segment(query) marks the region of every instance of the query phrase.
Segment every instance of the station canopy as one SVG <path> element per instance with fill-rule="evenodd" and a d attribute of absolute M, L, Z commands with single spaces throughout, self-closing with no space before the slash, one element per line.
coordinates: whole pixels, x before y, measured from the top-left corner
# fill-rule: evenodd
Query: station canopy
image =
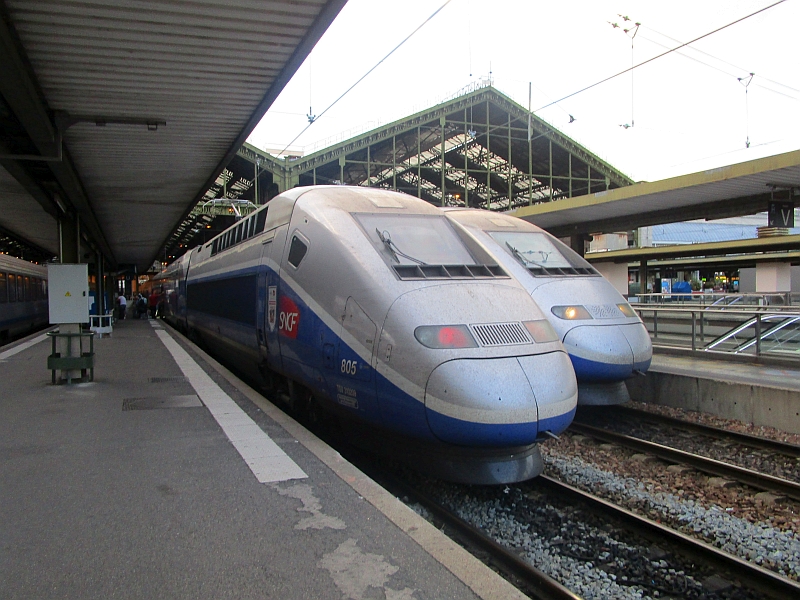
<path fill-rule="evenodd" d="M 145 271 L 162 255 L 165 246 L 233 157 L 344 5 L 347 0 L 186 0 L 167 2 L 160 0 L 0 0 L 0 249 L 30 258 L 56 256 L 60 249 L 59 231 L 66 233 L 81 261 L 97 261 L 103 256 L 110 271 Z M 200 218 L 193 226 L 207 230 L 210 223 Z"/>
<path fill-rule="evenodd" d="M 183 232 L 174 234 L 166 251 L 172 256 L 180 245 L 189 246 L 203 241 L 201 228 L 197 240 L 186 234 L 196 228 L 196 219 L 214 204 L 229 199 L 246 211 L 248 202 L 258 206 L 278 193 L 294 187 L 326 184 L 363 186 L 397 190 L 423 199 L 438 206 L 465 206 L 501 211 L 604 191 L 633 184 L 631 179 L 548 123 L 536 116 L 487 83 L 481 83 L 463 90 L 453 98 L 426 110 L 305 156 L 275 157 L 246 143 L 185 222 Z"/>

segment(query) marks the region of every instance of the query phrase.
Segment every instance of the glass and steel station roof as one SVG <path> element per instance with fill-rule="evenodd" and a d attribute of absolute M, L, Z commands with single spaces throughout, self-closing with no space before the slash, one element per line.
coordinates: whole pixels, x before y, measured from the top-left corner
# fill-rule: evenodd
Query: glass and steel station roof
<path fill-rule="evenodd" d="M 183 232 L 175 232 L 167 247 L 167 256 L 194 243 L 185 232 L 194 230 L 192 218 L 207 210 L 211 201 L 229 199 L 234 202 L 260 204 L 281 191 L 297 186 L 328 184 L 356 185 L 398 190 L 442 206 L 466 206 L 505 211 L 529 205 L 614 189 L 632 184 L 631 179 L 546 122 L 540 119 L 486 82 L 463 90 L 453 98 L 421 112 L 302 157 L 277 158 L 246 144 L 206 194 L 196 210 L 184 223 Z"/>

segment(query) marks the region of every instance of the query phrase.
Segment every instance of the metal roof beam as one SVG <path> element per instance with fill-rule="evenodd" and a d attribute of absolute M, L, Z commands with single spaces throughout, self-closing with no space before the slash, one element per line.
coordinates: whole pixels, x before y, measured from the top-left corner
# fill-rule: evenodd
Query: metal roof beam
<path fill-rule="evenodd" d="M 621 231 L 625 231 L 641 227 L 701 219 L 706 219 L 710 214 L 716 219 L 741 216 L 766 211 L 772 197 L 771 193 L 760 194 L 731 199 L 727 199 L 695 205 L 683 206 L 678 210 L 673 208 L 632 214 L 614 218 L 602 219 L 548 228 L 549 232 L 557 237 L 565 237 L 576 234 Z M 535 223 L 535 217 L 521 217 Z"/>
<path fill-rule="evenodd" d="M 0 92 L 32 143 L 43 156 L 51 157 L 60 153 L 62 160 L 48 162 L 49 168 L 67 200 L 74 208 L 94 241 L 112 265 L 115 261 L 113 253 L 94 214 L 74 166 L 66 150 L 61 148 L 61 137 L 50 119 L 50 111 L 39 88 L 33 70 L 27 60 L 16 32 L 9 26 L 11 22 L 5 6 L 0 3 L 0 72 L 4 73 L 0 79 Z M 33 183 L 37 178 L 29 174 L 29 169 L 13 160 L 3 161 L 4 167 L 16 177 L 49 214 L 54 214 L 54 198 L 50 195 L 58 191 L 51 189 L 42 189 L 40 185 Z"/>

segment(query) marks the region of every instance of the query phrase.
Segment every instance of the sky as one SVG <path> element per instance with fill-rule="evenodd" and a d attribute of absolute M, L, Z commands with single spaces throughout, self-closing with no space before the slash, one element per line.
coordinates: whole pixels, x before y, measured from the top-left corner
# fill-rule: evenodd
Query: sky
<path fill-rule="evenodd" d="M 275 153 L 287 147 L 309 153 L 425 109 L 454 96 L 459 90 L 490 77 L 495 87 L 526 108 L 529 103 L 534 113 L 636 181 L 652 181 L 800 149 L 800 0 L 788 0 L 667 55 L 550 106 L 554 102 L 646 60 L 774 4 L 776 0 L 558 0 L 453 0 L 330 109 L 321 113 L 443 5 L 444 0 L 350 0 L 251 135 L 249 143 Z M 317 119 L 307 130 L 309 109 Z M 642 24 L 632 39 L 633 22 Z"/>

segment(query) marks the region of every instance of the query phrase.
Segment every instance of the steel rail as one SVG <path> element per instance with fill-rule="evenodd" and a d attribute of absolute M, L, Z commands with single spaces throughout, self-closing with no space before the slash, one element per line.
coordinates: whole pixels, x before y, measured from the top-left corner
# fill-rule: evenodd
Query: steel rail
<path fill-rule="evenodd" d="M 443 523 L 453 531 L 448 534 L 452 538 L 454 533 L 487 554 L 495 567 L 524 584 L 525 592 L 538 600 L 582 600 L 580 596 L 576 595 L 560 583 L 521 558 L 518 554 L 501 545 L 489 536 L 456 515 L 415 487 L 382 470 L 378 473 L 368 472 L 370 476 L 398 496 L 407 496 L 420 504 L 433 515 L 435 519 Z M 364 465 L 358 465 L 363 471 Z"/>
<path fill-rule="evenodd" d="M 587 425 L 573 423 L 570 427 L 571 431 L 584 434 L 604 441 L 624 446 L 637 451 L 651 454 L 661 459 L 690 466 L 704 472 L 722 477 L 731 478 L 761 490 L 776 492 L 800 501 L 800 484 L 776 477 L 756 472 L 720 461 L 704 457 L 651 442 Z"/>
<path fill-rule="evenodd" d="M 665 538 L 680 548 L 681 552 L 698 560 L 714 564 L 732 572 L 742 583 L 775 597 L 795 600 L 800 597 L 800 584 L 779 574 L 718 549 L 711 545 L 648 519 L 584 491 L 546 476 L 542 475 L 528 483 L 532 486 L 543 485 L 573 500 L 577 500 L 622 522 L 629 528 L 654 541 L 661 541 Z"/>
<path fill-rule="evenodd" d="M 662 424 L 685 430 L 694 431 L 718 439 L 729 439 L 741 444 L 770 451 L 792 457 L 800 457 L 800 446 L 749 434 L 731 431 L 712 426 L 686 421 L 678 418 L 622 406 L 614 406 L 612 407 L 604 407 L 604 417 L 621 416 L 632 421 L 647 421 L 657 424 Z M 583 423 L 582 419 L 576 419 L 577 422 Z"/>

